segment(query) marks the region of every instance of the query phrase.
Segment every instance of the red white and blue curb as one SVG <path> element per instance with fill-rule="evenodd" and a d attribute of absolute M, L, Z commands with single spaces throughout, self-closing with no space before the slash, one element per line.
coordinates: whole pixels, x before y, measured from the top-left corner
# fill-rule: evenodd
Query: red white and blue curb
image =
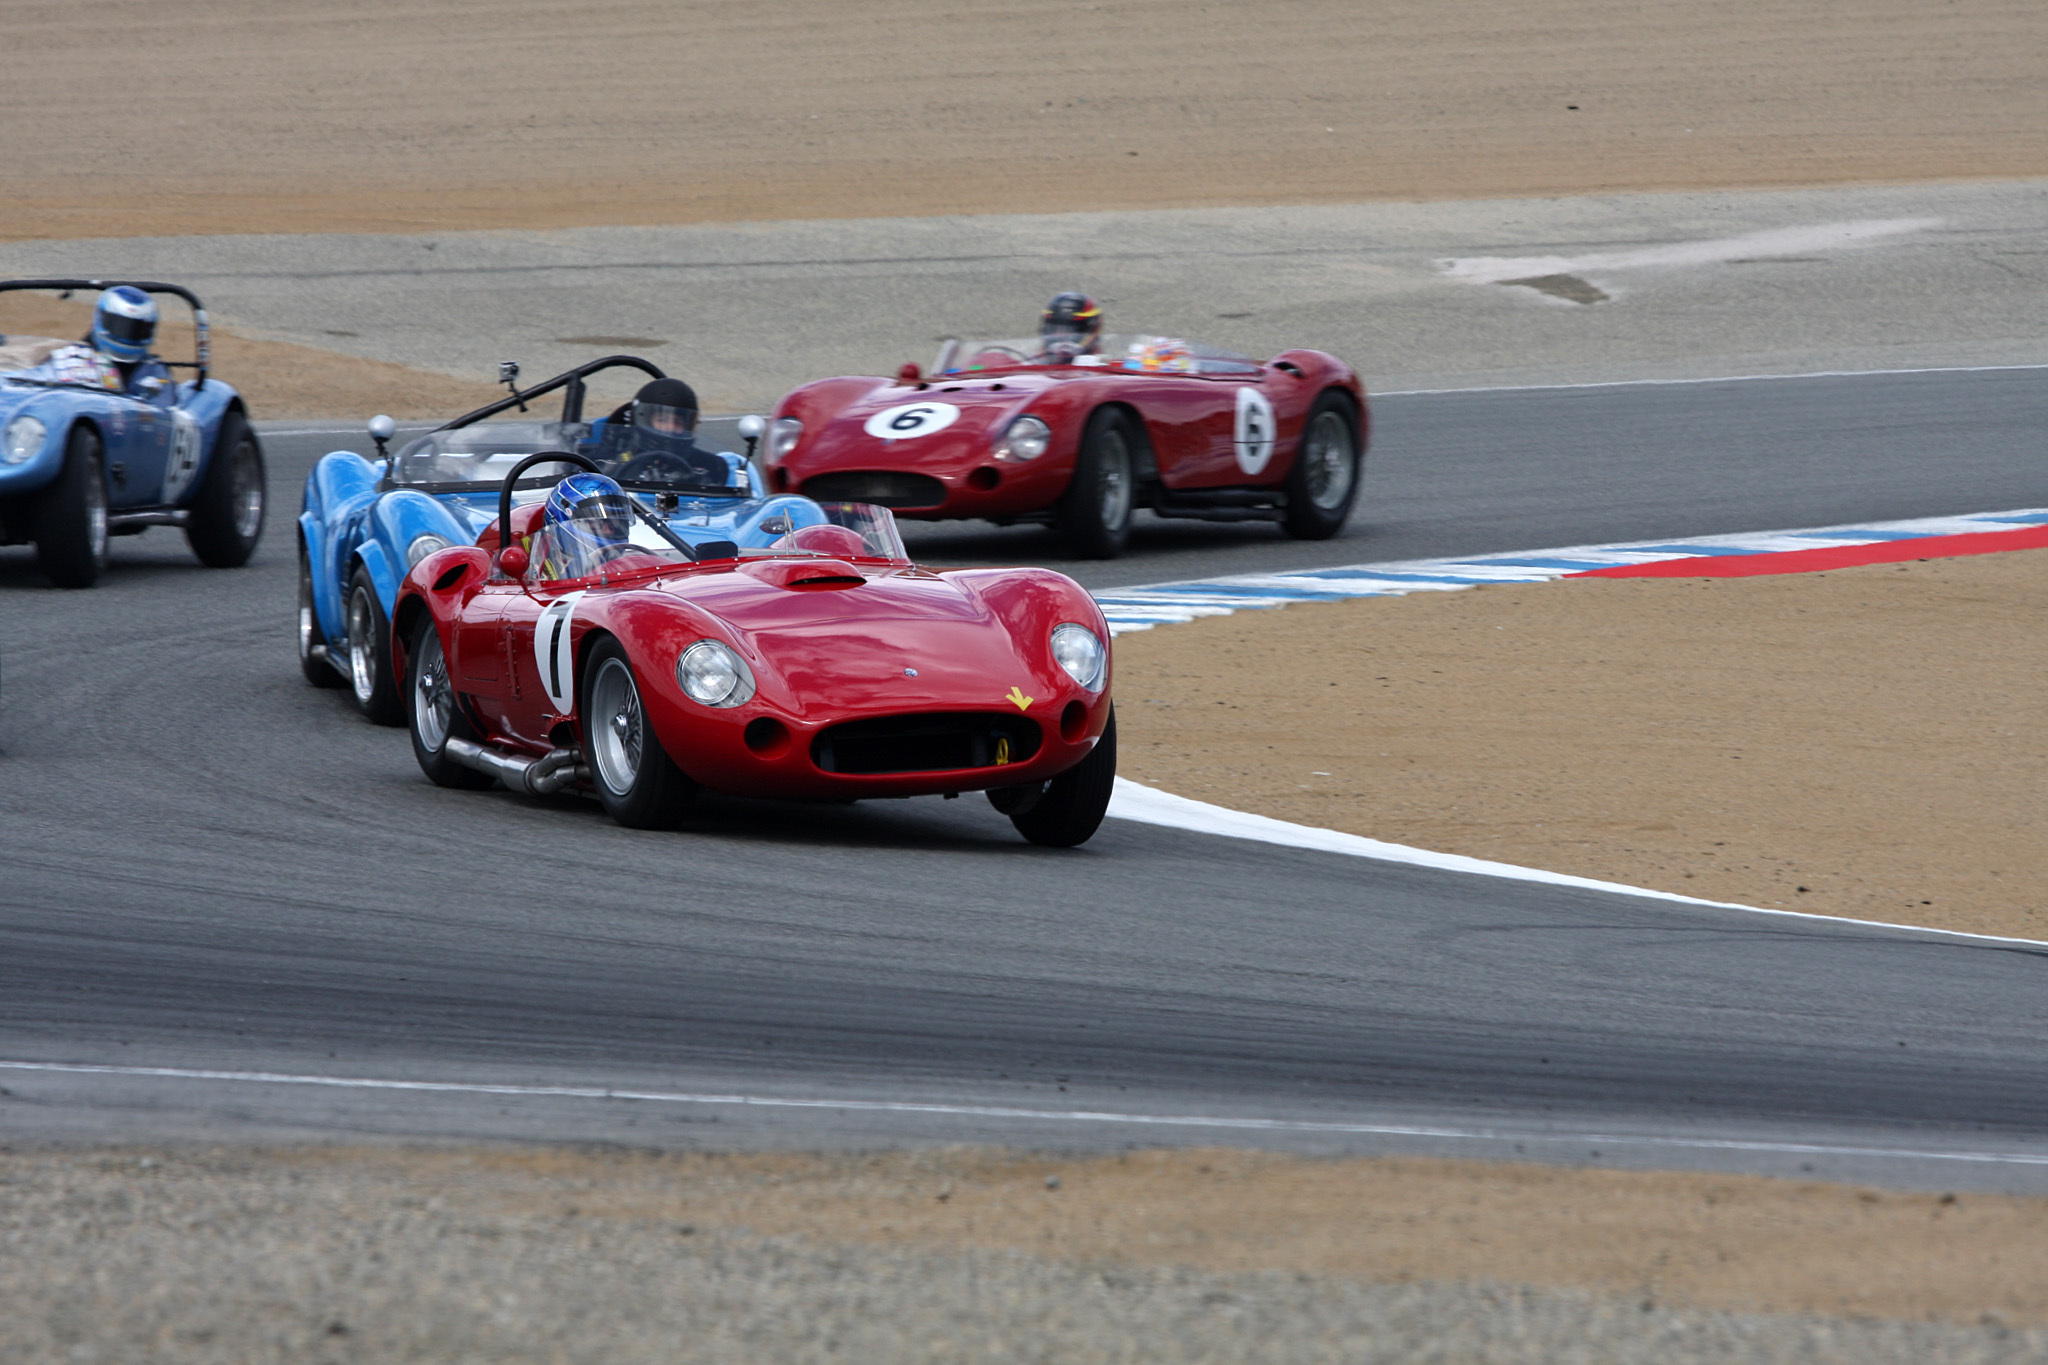
<path fill-rule="evenodd" d="M 1387 562 L 1278 573 L 1231 576 L 1100 591 L 1095 594 L 1114 635 L 1239 611 L 1313 602 L 1462 589 L 1486 584 L 1542 582 L 1571 577 L 1721 577 L 1820 571 L 1866 564 L 2048 547 L 2048 509 L 2021 509 L 1958 516 L 1731 535 L 1642 541 L 1457 558 Z"/>

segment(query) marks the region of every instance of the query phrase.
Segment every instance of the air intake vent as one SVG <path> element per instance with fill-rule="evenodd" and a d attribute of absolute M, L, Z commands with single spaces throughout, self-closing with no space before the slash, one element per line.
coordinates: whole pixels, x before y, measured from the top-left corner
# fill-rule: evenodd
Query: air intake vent
<path fill-rule="evenodd" d="M 1042 738 L 1037 722 L 1021 715 L 998 713 L 922 713 L 852 722 L 826 729 L 812 742 L 812 758 L 820 770 L 833 773 L 868 774 L 954 771 L 994 767 L 1022 762 L 1036 755 Z"/>
<path fill-rule="evenodd" d="M 946 500 L 946 487 L 938 479 L 925 475 L 895 471 L 840 471 L 816 476 L 806 481 L 802 490 L 804 495 L 819 501 L 865 502 L 891 508 L 911 509 L 937 507 Z"/>

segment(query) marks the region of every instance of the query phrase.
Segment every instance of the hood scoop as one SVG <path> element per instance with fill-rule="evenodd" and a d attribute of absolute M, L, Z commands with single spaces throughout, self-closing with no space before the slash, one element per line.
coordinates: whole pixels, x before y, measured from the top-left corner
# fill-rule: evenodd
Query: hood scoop
<path fill-rule="evenodd" d="M 842 560 L 822 559 L 778 560 L 746 563 L 737 570 L 772 586 L 799 591 L 839 590 L 862 586 L 868 580 L 852 565 Z"/>

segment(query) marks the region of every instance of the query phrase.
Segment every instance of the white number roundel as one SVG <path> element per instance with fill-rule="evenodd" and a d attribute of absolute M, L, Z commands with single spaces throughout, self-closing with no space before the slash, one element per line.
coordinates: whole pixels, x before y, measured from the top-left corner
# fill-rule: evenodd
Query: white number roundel
<path fill-rule="evenodd" d="M 1272 455 L 1277 425 L 1272 404 L 1263 393 L 1249 385 L 1237 389 L 1234 441 L 1236 459 L 1242 472 L 1249 476 L 1256 476 L 1266 467 Z"/>
<path fill-rule="evenodd" d="M 576 692 L 571 620 L 576 605 L 584 593 L 580 591 L 568 594 L 545 607 L 536 622 L 534 652 L 541 683 L 557 716 L 573 711 Z"/>
<path fill-rule="evenodd" d="M 868 435 L 885 440 L 901 440 L 933 434 L 953 424 L 960 417 L 960 409 L 952 404 L 933 401 L 925 401 L 897 405 L 876 413 L 867 420 L 863 428 Z"/>

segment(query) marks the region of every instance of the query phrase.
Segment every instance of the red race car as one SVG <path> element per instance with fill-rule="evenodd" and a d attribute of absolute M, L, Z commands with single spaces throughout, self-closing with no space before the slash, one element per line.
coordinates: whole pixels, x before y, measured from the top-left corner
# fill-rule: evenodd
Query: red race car
<path fill-rule="evenodd" d="M 426 555 L 404 579 L 392 617 L 393 655 L 416 757 L 439 786 L 481 788 L 498 779 L 518 792 L 588 789 L 626 826 L 673 827 L 699 787 L 741 795 L 839 801 L 982 790 L 1032 843 L 1073 846 L 1092 836 L 1107 808 L 1116 764 L 1107 627 L 1096 604 L 1076 582 L 1046 569 L 997 569 L 934 573 L 912 565 L 886 508 L 782 496 L 761 500 L 771 544 L 746 550 L 729 540 L 691 539 L 692 501 L 665 494 L 657 515 L 578 455 L 547 453 L 524 458 L 505 475 L 497 521 L 474 544 Z M 528 468 L 553 462 L 591 470 L 562 477 L 543 501 L 512 505 Z"/>
<path fill-rule="evenodd" d="M 1367 435 L 1367 399 L 1357 372 L 1334 356 L 1310 350 L 1290 350 L 1264 362 L 1163 336 L 1111 336 L 1064 342 L 1035 339 L 945 344 L 929 377 L 907 364 L 896 378 L 842 377 L 813 382 L 788 394 L 775 408 L 763 454 L 771 487 L 824 500 L 854 499 L 885 506 L 913 519 L 984 518 L 1003 524 L 1032 520 L 1056 524 L 1085 557 L 1109 558 L 1121 552 L 1138 506 L 1168 518 L 1277 521 L 1296 538 L 1326 539 L 1343 528 L 1355 501 Z"/>

